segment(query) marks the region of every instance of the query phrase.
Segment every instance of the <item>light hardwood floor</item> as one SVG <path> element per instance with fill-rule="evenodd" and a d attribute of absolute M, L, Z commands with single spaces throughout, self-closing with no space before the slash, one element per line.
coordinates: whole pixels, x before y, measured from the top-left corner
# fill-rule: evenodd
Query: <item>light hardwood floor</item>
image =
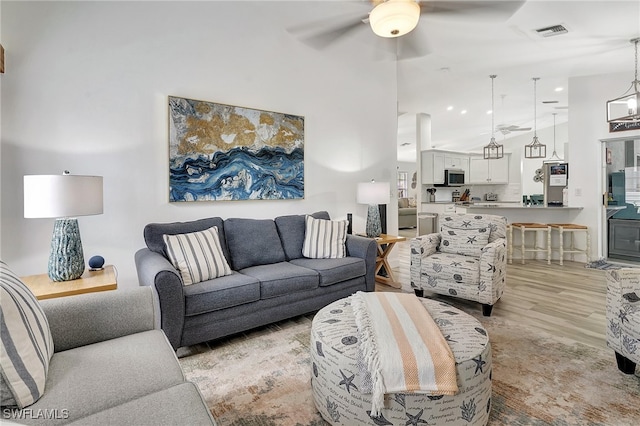
<path fill-rule="evenodd" d="M 555 262 L 549 265 L 544 261 L 527 261 L 524 266 L 518 261 L 507 266 L 507 287 L 503 296 L 493 309 L 492 316 L 498 316 L 540 329 L 561 337 L 565 337 L 600 348 L 606 348 L 606 331 L 605 308 L 606 288 L 605 273 L 601 270 L 585 268 L 585 263 L 566 261 L 562 267 Z M 393 270 L 395 279 L 401 283 L 403 291 L 410 291 L 410 251 L 408 239 L 393 248 L 398 251 L 401 265 Z M 464 305 L 481 309 L 479 304 L 453 298 L 446 298 L 447 303 L 457 306 Z M 379 291 L 400 291 L 379 283 L 375 288 Z"/>

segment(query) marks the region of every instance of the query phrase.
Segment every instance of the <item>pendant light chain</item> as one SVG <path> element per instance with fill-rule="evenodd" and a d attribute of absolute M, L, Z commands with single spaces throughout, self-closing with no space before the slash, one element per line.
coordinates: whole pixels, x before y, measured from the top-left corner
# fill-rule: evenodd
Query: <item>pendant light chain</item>
<path fill-rule="evenodd" d="M 533 78 L 534 84 L 534 137 L 538 136 L 537 135 L 537 100 L 536 96 L 537 90 L 536 91 L 537 85 L 537 80 L 539 80 L 539 78 L 535 77 Z"/>
<path fill-rule="evenodd" d="M 494 97 L 494 79 L 498 76 L 496 75 L 490 75 L 491 80 L 492 84 L 491 89 L 491 97 L 492 101 L 491 106 L 491 111 L 492 121 L 491 119 L 492 127 L 492 138 L 494 137 L 495 133 L 494 118 L 495 118 Z"/>
<path fill-rule="evenodd" d="M 633 85 L 634 85 L 634 91 L 638 92 L 637 91 L 637 84 L 639 83 L 638 78 L 638 43 L 640 39 L 636 39 L 634 40 L 635 48 L 635 73 Z"/>

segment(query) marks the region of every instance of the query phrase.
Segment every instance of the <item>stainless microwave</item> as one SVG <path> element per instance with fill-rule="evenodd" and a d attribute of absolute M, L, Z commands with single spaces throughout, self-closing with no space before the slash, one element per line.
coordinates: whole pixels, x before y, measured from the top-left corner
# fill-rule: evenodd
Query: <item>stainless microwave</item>
<path fill-rule="evenodd" d="M 465 184 L 465 171 L 460 169 L 444 169 L 444 186 L 461 186 Z"/>

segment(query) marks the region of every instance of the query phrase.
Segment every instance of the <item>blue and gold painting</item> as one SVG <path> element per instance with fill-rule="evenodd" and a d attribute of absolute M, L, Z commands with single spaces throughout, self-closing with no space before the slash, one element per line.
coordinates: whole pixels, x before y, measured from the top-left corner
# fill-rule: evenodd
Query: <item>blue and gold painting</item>
<path fill-rule="evenodd" d="M 304 117 L 287 114 L 169 96 L 169 198 L 171 202 L 278 199 L 304 199 Z"/>

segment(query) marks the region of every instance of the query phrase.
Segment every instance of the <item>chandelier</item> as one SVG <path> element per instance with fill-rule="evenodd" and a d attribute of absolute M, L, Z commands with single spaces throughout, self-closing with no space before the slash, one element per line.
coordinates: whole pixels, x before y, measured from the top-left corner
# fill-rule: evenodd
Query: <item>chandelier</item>
<path fill-rule="evenodd" d="M 483 148 L 484 159 L 498 159 L 503 158 L 504 154 L 502 144 L 497 144 L 495 138 L 495 133 L 494 118 L 495 114 L 494 103 L 494 80 L 498 75 L 490 75 L 491 81 L 491 138 L 489 144 Z"/>
<path fill-rule="evenodd" d="M 420 15 L 420 7 L 416 1 L 412 0 L 388 0 L 379 4 L 370 12 L 369 19 L 370 25 L 374 33 L 380 37 L 391 38 L 402 36 L 410 32 L 417 26 Z"/>
<path fill-rule="evenodd" d="M 531 143 L 525 146 L 525 158 L 533 159 L 538 158 L 546 158 L 546 145 L 540 143 L 537 136 L 537 110 L 536 91 L 537 81 L 541 78 L 535 77 L 533 78 L 534 84 L 534 134 L 533 139 Z"/>
<path fill-rule="evenodd" d="M 640 82 L 638 79 L 638 43 L 640 42 L 640 38 L 636 38 L 629 41 L 635 45 L 635 76 L 631 86 L 623 96 L 616 99 L 611 100 L 607 102 L 607 122 L 635 122 L 640 121 L 640 115 L 638 111 L 638 105 L 640 102 L 640 94 L 638 91 L 638 86 Z M 628 95 L 630 91 L 634 91 Z"/>

